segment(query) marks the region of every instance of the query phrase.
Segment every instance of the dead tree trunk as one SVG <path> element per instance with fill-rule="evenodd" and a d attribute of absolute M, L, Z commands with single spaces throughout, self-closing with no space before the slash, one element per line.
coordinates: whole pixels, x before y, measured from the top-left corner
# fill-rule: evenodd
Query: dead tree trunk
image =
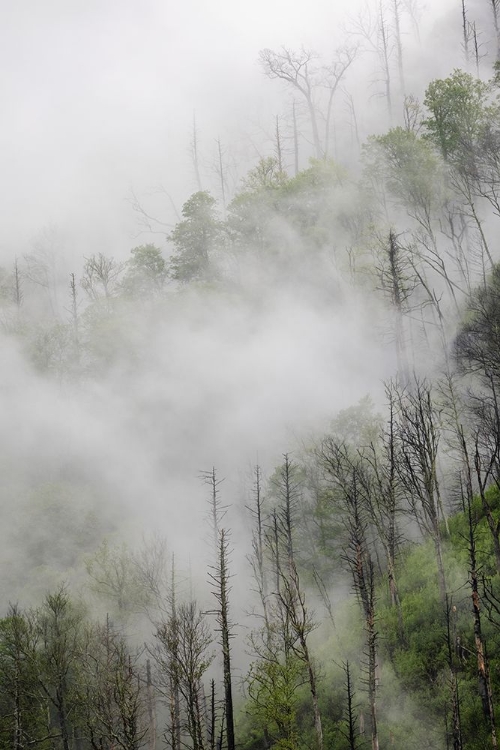
<path fill-rule="evenodd" d="M 213 593 L 218 603 L 218 607 L 215 611 L 220 634 L 223 660 L 223 671 L 225 703 L 225 712 L 227 743 L 227 750 L 235 750 L 234 711 L 233 706 L 230 640 L 232 636 L 232 626 L 229 616 L 229 596 L 230 590 L 229 581 L 230 577 L 228 560 L 229 552 L 228 532 L 224 529 L 220 529 L 219 536 L 218 561 L 213 573 L 208 574 L 213 586 Z"/>

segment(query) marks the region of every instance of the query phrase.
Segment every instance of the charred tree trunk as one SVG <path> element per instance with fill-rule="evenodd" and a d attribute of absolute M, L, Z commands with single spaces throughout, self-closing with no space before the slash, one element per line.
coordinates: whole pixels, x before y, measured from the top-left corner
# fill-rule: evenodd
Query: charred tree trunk
<path fill-rule="evenodd" d="M 348 742 L 349 750 L 357 750 L 356 733 L 356 719 L 354 711 L 354 694 L 352 685 L 352 681 L 349 662 L 346 662 L 343 668 L 345 673 L 346 679 L 345 687 L 347 702 L 347 732 L 345 736 Z"/>
<path fill-rule="evenodd" d="M 228 532 L 222 528 L 219 533 L 218 561 L 210 578 L 214 587 L 213 593 L 219 606 L 215 613 L 219 627 L 221 642 L 223 662 L 224 696 L 227 743 L 227 750 L 235 750 L 234 712 L 233 703 L 230 640 L 232 636 L 229 614 L 229 597 L 230 589 L 229 582 L 230 576 L 228 562 L 229 549 Z"/>

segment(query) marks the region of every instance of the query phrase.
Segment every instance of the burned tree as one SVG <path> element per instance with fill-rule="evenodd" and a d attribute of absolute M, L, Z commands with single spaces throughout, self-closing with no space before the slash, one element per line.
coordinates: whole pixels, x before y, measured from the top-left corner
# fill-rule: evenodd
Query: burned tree
<path fill-rule="evenodd" d="M 409 298 L 416 285 L 415 276 L 411 269 L 411 265 L 404 247 L 400 243 L 398 235 L 391 229 L 386 241 L 383 242 L 380 254 L 380 259 L 377 271 L 381 289 L 388 301 L 394 314 L 394 337 L 399 379 L 404 383 L 408 382 L 409 376 L 409 370 L 404 320 L 405 316 L 409 311 Z"/>
<path fill-rule="evenodd" d="M 231 658 L 230 640 L 233 636 L 233 625 L 230 619 L 229 610 L 229 594 L 231 590 L 229 583 L 231 575 L 229 569 L 229 535 L 227 530 L 221 529 L 219 533 L 217 564 L 212 567 L 212 572 L 208 574 L 212 587 L 212 592 L 219 606 L 213 612 L 216 618 L 220 635 L 220 643 L 222 650 L 224 689 L 224 709 L 227 741 L 227 750 L 235 750 L 234 711 L 233 704 Z"/>

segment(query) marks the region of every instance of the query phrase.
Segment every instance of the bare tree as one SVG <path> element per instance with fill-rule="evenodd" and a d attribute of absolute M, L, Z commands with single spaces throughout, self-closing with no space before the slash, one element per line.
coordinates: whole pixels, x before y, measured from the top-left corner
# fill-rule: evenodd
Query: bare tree
<path fill-rule="evenodd" d="M 104 626 L 98 625 L 89 627 L 84 640 L 80 656 L 82 668 L 79 689 L 83 708 L 82 715 L 83 730 L 93 750 L 101 750 L 106 746 L 118 748 L 122 750 L 138 750 L 148 743 L 148 735 L 151 730 L 147 708 L 147 678 L 139 662 L 140 654 L 131 652 L 124 637 L 115 630 L 108 617 Z"/>
<path fill-rule="evenodd" d="M 382 244 L 377 273 L 381 289 L 388 300 L 394 315 L 394 337 L 399 379 L 404 383 L 408 382 L 409 376 L 409 367 L 407 351 L 407 344 L 405 330 L 405 316 L 409 311 L 409 299 L 416 285 L 415 275 L 412 271 L 407 251 L 400 242 L 398 236 L 391 228 L 387 240 Z"/>
<path fill-rule="evenodd" d="M 280 116 L 276 115 L 275 122 L 275 151 L 277 163 L 278 170 L 280 173 L 284 172 L 283 160 L 283 156 L 282 139 L 280 127 L 279 117 Z"/>
<path fill-rule="evenodd" d="M 224 163 L 224 154 L 220 138 L 216 138 L 216 152 L 215 169 L 220 185 L 221 197 L 223 210 L 225 214 L 227 202 L 226 197 L 227 192 L 226 175 L 226 169 Z"/>
<path fill-rule="evenodd" d="M 58 297 L 59 271 L 61 256 L 62 242 L 59 230 L 54 226 L 47 226 L 34 238 L 32 251 L 24 256 L 25 264 L 24 276 L 26 280 L 44 290 L 52 315 L 56 316 L 59 311 Z"/>
<path fill-rule="evenodd" d="M 284 47 L 278 52 L 268 49 L 261 50 L 259 57 L 265 73 L 269 78 L 283 81 L 301 94 L 306 105 L 312 132 L 313 142 L 316 158 L 323 159 L 328 157 L 333 102 L 334 96 L 348 69 L 355 59 L 357 51 L 356 47 L 345 47 L 338 50 L 334 59 L 328 64 L 322 63 L 316 52 L 302 48 L 297 52 Z M 320 132 L 321 120 L 324 124 L 324 136 Z"/>
<path fill-rule="evenodd" d="M 402 97 L 405 93 L 405 79 L 404 75 L 403 52 L 401 29 L 401 0 L 393 0 L 393 12 L 395 33 L 397 57 L 400 93 Z"/>
<path fill-rule="evenodd" d="M 469 53 L 470 31 L 470 25 L 467 19 L 467 15 L 466 4 L 465 0 L 461 0 L 461 8 L 462 30 L 462 34 L 463 42 L 462 40 L 463 49 L 466 65 L 468 65 L 469 61 Z"/>
<path fill-rule="evenodd" d="M 23 303 L 24 293 L 23 291 L 22 274 L 19 268 L 19 263 L 16 257 L 14 264 L 14 303 L 19 314 L 19 312 Z"/>
<path fill-rule="evenodd" d="M 500 0 L 489 0 L 489 2 L 492 12 L 496 40 L 496 61 L 500 60 L 500 25 L 499 21 L 500 7 Z"/>
<path fill-rule="evenodd" d="M 420 33 L 419 24 L 420 18 L 423 12 L 423 6 L 420 0 L 403 0 L 403 5 L 405 10 L 410 17 L 415 34 L 418 42 L 420 43 Z"/>
<path fill-rule="evenodd" d="M 353 36 L 359 37 L 367 44 L 369 49 L 375 54 L 379 61 L 381 74 L 389 121 L 392 121 L 392 87 L 390 62 L 393 49 L 390 37 L 390 30 L 381 1 L 375 13 L 367 2 L 357 16 L 351 19 L 347 32 Z"/>
<path fill-rule="evenodd" d="M 249 556 L 249 560 L 251 567 L 262 609 L 262 613 L 266 630 L 269 631 L 270 626 L 268 608 L 268 599 L 269 595 L 265 555 L 265 536 L 264 497 L 262 485 L 262 472 L 260 466 L 256 465 L 254 469 L 253 503 L 247 507 L 253 522 L 252 537 L 252 552 Z"/>
<path fill-rule="evenodd" d="M 125 263 L 120 263 L 111 258 L 100 253 L 97 255 L 93 255 L 85 259 L 84 269 L 82 278 L 80 282 L 82 287 L 92 301 L 97 301 L 104 298 L 107 304 L 117 290 L 118 282 L 120 276 L 125 267 Z"/>
<path fill-rule="evenodd" d="M 219 490 L 219 486 L 223 483 L 224 479 L 218 479 L 215 467 L 210 470 L 201 472 L 201 478 L 204 484 L 208 485 L 210 491 L 209 498 L 207 502 L 209 507 L 207 514 L 210 530 L 211 539 L 210 540 L 213 551 L 216 557 L 218 556 L 220 539 L 221 523 L 225 516 L 229 506 L 222 503 Z"/>
<path fill-rule="evenodd" d="M 316 625 L 307 606 L 305 594 L 302 588 L 295 558 L 294 540 L 297 532 L 297 515 L 300 496 L 300 481 L 297 468 L 292 462 L 289 455 L 285 454 L 283 463 L 276 472 L 271 483 L 271 493 L 277 501 L 277 506 L 271 514 L 269 527 L 262 538 L 264 556 L 268 558 L 273 568 L 275 585 L 266 598 L 264 608 L 264 626 L 251 634 L 250 645 L 257 659 L 251 666 L 247 684 L 254 709 L 263 719 L 265 732 L 270 733 L 276 726 L 279 743 L 295 744 L 297 732 L 295 712 L 298 688 L 305 681 L 309 686 L 312 702 L 317 748 L 323 750 L 323 734 L 319 702 L 317 669 L 310 652 L 309 637 Z"/>
<path fill-rule="evenodd" d="M 352 677 L 349 662 L 347 661 L 343 666 L 346 680 L 345 683 L 345 688 L 347 703 L 347 732 L 340 731 L 347 741 L 349 750 L 357 750 L 358 746 L 356 735 L 357 724 L 354 707 L 354 694 L 352 682 Z"/>
<path fill-rule="evenodd" d="M 369 483 L 365 475 L 367 467 L 359 455 L 353 453 L 347 445 L 332 438 L 326 438 L 320 447 L 318 457 L 322 465 L 338 506 L 345 530 L 345 543 L 342 557 L 350 570 L 354 588 L 362 609 L 366 636 L 366 682 L 370 706 L 371 744 L 372 750 L 379 750 L 377 709 L 377 671 L 378 665 L 377 644 L 375 586 L 374 565 L 371 556 L 367 536 L 368 523 L 367 514 L 367 499 L 365 493 Z"/>
<path fill-rule="evenodd" d="M 161 691 L 170 706 L 175 702 L 175 694 L 172 694 L 172 686 L 181 694 L 185 719 L 184 729 L 191 741 L 191 750 L 207 750 L 203 705 L 202 679 L 213 659 L 213 655 L 208 650 L 212 641 L 211 633 L 204 614 L 200 612 L 195 601 L 176 605 L 168 620 L 158 623 L 155 634 L 157 645 L 151 650 L 158 667 Z M 174 724 L 168 733 L 171 750 L 179 750 L 179 728 Z M 171 715 L 171 721 L 177 722 L 179 717 Z"/>
<path fill-rule="evenodd" d="M 442 548 L 442 536 L 441 523 L 446 521 L 441 496 L 438 475 L 438 452 L 440 436 L 440 414 L 433 402 L 431 388 L 428 383 L 415 377 L 409 386 L 395 390 L 396 426 L 396 435 L 400 456 L 397 466 L 399 480 L 406 493 L 411 512 L 423 532 L 429 534 L 434 543 L 437 564 L 440 598 L 444 604 L 446 592 L 446 581 Z"/>
<path fill-rule="evenodd" d="M 199 157 L 198 136 L 198 132 L 196 122 L 196 117 L 193 113 L 193 121 L 192 136 L 190 144 L 190 153 L 193 166 L 195 174 L 197 189 L 201 193 L 203 190 L 200 173 Z"/>
<path fill-rule="evenodd" d="M 225 719 L 227 742 L 227 750 L 235 750 L 234 711 L 233 702 L 230 640 L 233 636 L 233 625 L 230 619 L 229 608 L 229 596 L 231 589 L 229 583 L 230 579 L 229 560 L 229 543 L 227 530 L 221 528 L 219 532 L 218 559 L 216 565 L 212 567 L 213 572 L 208 575 L 213 588 L 212 592 L 218 604 L 217 609 L 213 611 L 216 616 L 221 642 L 223 662 Z"/>
<path fill-rule="evenodd" d="M 73 343 L 76 361 L 78 363 L 80 359 L 81 351 L 80 331 L 79 310 L 78 292 L 74 273 L 70 273 L 70 307 L 66 310 L 70 315 L 71 324 L 73 332 Z"/>

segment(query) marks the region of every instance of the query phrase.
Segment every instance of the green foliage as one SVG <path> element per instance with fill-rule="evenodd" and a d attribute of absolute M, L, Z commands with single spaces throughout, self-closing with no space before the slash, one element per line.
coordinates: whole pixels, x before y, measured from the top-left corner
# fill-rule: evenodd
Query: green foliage
<path fill-rule="evenodd" d="M 295 750 L 298 746 L 299 737 L 297 724 L 298 686 L 302 680 L 303 667 L 297 658 L 290 654 L 281 658 L 265 659 L 257 661 L 251 664 L 247 681 L 247 687 L 249 698 L 248 709 L 254 717 L 257 722 L 271 737 L 274 747 L 278 747 L 282 750 Z"/>
<path fill-rule="evenodd" d="M 463 370 L 478 372 L 487 379 L 491 376 L 495 378 L 500 370 L 500 264 L 495 264 L 485 285 L 479 287 L 469 298 L 466 316 L 455 340 L 455 351 L 459 364 Z"/>
<path fill-rule="evenodd" d="M 395 201 L 407 210 L 410 215 L 428 222 L 432 212 L 439 208 L 445 198 L 443 169 L 439 158 L 430 143 L 413 132 L 399 126 L 390 130 L 387 134 L 370 138 L 364 149 L 365 172 L 374 184 L 382 182 Z"/>
<path fill-rule="evenodd" d="M 262 160 L 243 182 L 244 190 L 237 194 L 228 209 L 228 225 L 237 248 L 253 249 L 268 253 L 291 252 L 299 237 L 308 247 L 323 248 L 331 239 L 339 212 L 345 209 L 341 191 L 348 179 L 345 170 L 332 160 L 311 159 L 309 168 L 292 178 L 279 171 L 277 160 L 271 157 Z"/>
<path fill-rule="evenodd" d="M 75 364 L 75 353 L 73 343 L 73 335 L 70 325 L 52 322 L 48 324 L 40 324 L 30 330 L 26 344 L 30 358 L 38 371 L 44 374 L 51 374 L 60 379 L 70 374 Z"/>
<path fill-rule="evenodd" d="M 343 209 L 342 190 L 348 185 L 347 172 L 332 159 L 311 159 L 309 168 L 300 172 L 283 187 L 283 213 L 307 243 L 311 243 L 315 247 L 321 248 L 328 244 L 335 232 L 339 210 Z"/>
<path fill-rule="evenodd" d="M 121 284 L 123 291 L 129 295 L 143 300 L 159 294 L 163 289 L 167 276 L 167 266 L 159 248 L 152 244 L 146 244 L 134 248 L 130 251 L 132 257 L 127 263 L 125 275 Z"/>
<path fill-rule="evenodd" d="M 14 282 L 12 273 L 7 271 L 4 267 L 0 267 L 0 308 L 7 308 L 14 303 Z"/>
<path fill-rule="evenodd" d="M 182 283 L 211 280 L 216 274 L 212 256 L 215 251 L 222 243 L 223 239 L 222 226 L 217 218 L 215 210 L 216 200 L 207 192 L 201 191 L 192 195 L 182 208 L 183 221 L 179 222 L 169 236 L 169 241 L 173 244 L 175 251 L 171 259 L 169 273 L 172 278 Z"/>
<path fill-rule="evenodd" d="M 15 511 L 11 515 L 11 540 L 16 549 L 24 549 L 23 564 L 4 567 L 3 580 L 20 596 L 36 596 L 38 587 L 45 588 L 62 575 L 68 576 L 71 571 L 81 565 L 83 557 L 95 549 L 107 524 L 103 515 L 97 512 L 98 501 L 91 488 L 83 484 L 60 481 L 37 485 L 18 498 Z"/>
<path fill-rule="evenodd" d="M 10 605 L 7 616 L 0 620 L 0 747 L 5 748 L 13 747 L 20 748 L 35 742 L 46 733 L 46 711 L 43 693 L 38 681 L 40 666 L 38 647 L 39 636 L 34 618 L 24 613 L 16 606 Z M 44 749 L 50 746 L 46 740 L 37 746 Z"/>
<path fill-rule="evenodd" d="M 278 160 L 274 157 L 267 157 L 259 160 L 257 166 L 251 170 L 243 181 L 243 185 L 247 193 L 257 193 L 263 191 L 277 190 L 287 184 L 288 178 L 286 172 L 280 170 Z"/>
<path fill-rule="evenodd" d="M 227 224 L 234 246 L 241 250 L 252 248 L 258 251 L 272 252 L 281 246 L 283 240 L 275 223 L 280 213 L 280 204 L 282 189 L 287 182 L 288 178 L 284 172 L 280 171 L 277 160 L 273 157 L 268 157 L 260 160 L 255 168 L 251 170 L 243 181 L 243 190 L 237 194 L 228 207 L 228 219 Z"/>
<path fill-rule="evenodd" d="M 104 540 L 95 554 L 87 558 L 86 563 L 87 572 L 90 578 L 90 589 L 99 597 L 106 602 L 107 607 L 111 607 L 113 614 L 122 621 L 126 619 L 129 614 L 144 610 L 151 602 L 151 592 L 145 587 L 138 567 L 125 543 L 111 548 L 108 541 Z"/>
<path fill-rule="evenodd" d="M 331 422 L 329 431 L 335 438 L 357 447 L 365 447 L 377 443 L 383 427 L 383 423 L 381 414 L 376 412 L 372 398 L 368 395 L 361 398 L 356 405 L 348 407 L 339 411 Z"/>
<path fill-rule="evenodd" d="M 107 619 L 105 625 L 86 622 L 84 609 L 71 600 L 64 585 L 47 594 L 39 609 L 24 611 L 12 605 L 6 617 L 0 620 L 0 748 L 18 750 L 31 746 L 49 750 L 69 750 L 75 746 L 87 749 L 97 746 L 95 738 L 99 737 L 99 747 L 116 743 L 122 748 L 137 749 L 142 746 L 147 728 L 144 695 L 144 677 L 137 661 L 138 655 L 129 648 L 125 637 L 114 630 Z"/>
<path fill-rule="evenodd" d="M 499 109 L 498 104 L 492 100 L 490 86 L 462 70 L 456 69 L 450 77 L 433 81 L 427 88 L 424 103 L 429 111 L 429 116 L 423 123 L 427 130 L 429 141 L 436 145 L 445 159 L 460 168 L 468 168 L 477 142 L 492 123 L 498 121 Z"/>

